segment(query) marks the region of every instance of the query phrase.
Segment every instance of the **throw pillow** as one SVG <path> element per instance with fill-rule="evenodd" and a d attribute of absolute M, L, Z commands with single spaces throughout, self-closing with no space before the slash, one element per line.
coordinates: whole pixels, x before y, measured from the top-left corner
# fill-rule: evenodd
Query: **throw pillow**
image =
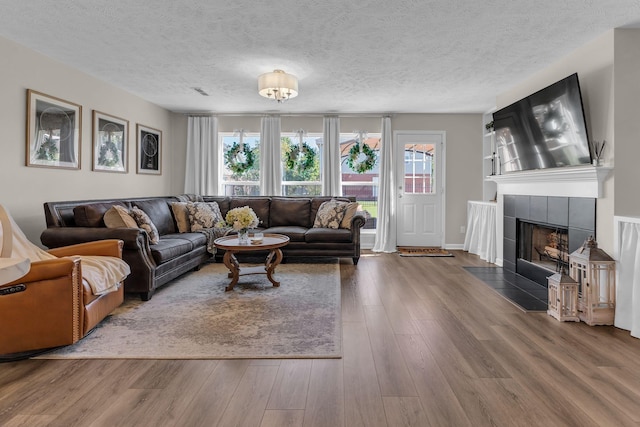
<path fill-rule="evenodd" d="M 172 202 L 171 207 L 177 226 L 179 233 L 191 232 L 191 225 L 189 219 L 189 213 L 187 207 L 188 202 Z"/>
<path fill-rule="evenodd" d="M 137 207 L 133 207 L 130 212 L 131 216 L 133 217 L 136 222 L 138 227 L 146 231 L 149 237 L 150 244 L 157 244 L 159 241 L 159 234 L 157 229 L 149 217 L 144 211 Z"/>
<path fill-rule="evenodd" d="M 191 227 L 191 231 L 198 231 L 207 228 L 213 228 L 219 222 L 224 220 L 220 211 L 219 205 L 215 202 L 187 202 L 187 210 L 189 214 L 189 220 Z"/>
<path fill-rule="evenodd" d="M 340 228 L 349 229 L 351 229 L 351 221 L 356 212 L 359 208 L 360 207 L 358 203 L 356 202 L 348 202 L 347 205 L 344 215 L 340 225 Z"/>
<path fill-rule="evenodd" d="M 107 228 L 138 228 L 137 222 L 131 216 L 128 209 L 122 206 L 114 205 L 109 209 L 105 212 L 103 220 Z"/>
<path fill-rule="evenodd" d="M 313 228 L 327 228 L 338 229 L 343 219 L 348 204 L 349 203 L 332 199 L 321 204 L 315 217 Z"/>

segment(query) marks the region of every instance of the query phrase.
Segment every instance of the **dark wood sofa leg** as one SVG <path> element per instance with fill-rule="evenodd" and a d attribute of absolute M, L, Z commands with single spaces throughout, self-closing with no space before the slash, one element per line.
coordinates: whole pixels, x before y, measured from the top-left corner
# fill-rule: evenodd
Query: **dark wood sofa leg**
<path fill-rule="evenodd" d="M 353 264 L 356 265 L 358 264 L 359 258 L 360 257 L 354 257 L 352 258 L 353 260 Z"/>
<path fill-rule="evenodd" d="M 153 292 L 141 292 L 140 295 L 141 300 L 144 301 L 149 301 L 151 298 L 153 294 Z"/>

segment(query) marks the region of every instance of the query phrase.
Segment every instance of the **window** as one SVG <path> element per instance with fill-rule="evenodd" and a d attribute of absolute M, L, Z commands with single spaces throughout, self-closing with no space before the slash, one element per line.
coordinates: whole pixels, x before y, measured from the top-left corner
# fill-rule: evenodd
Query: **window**
<path fill-rule="evenodd" d="M 283 173 L 282 180 L 282 191 L 284 196 L 316 196 L 320 195 L 322 190 L 320 161 L 321 157 L 322 135 L 318 134 L 311 134 L 305 135 L 301 138 L 299 134 L 289 133 L 283 133 L 281 137 L 282 169 Z"/>
<path fill-rule="evenodd" d="M 221 142 L 223 153 L 223 165 L 222 184 L 223 194 L 229 196 L 256 196 L 260 194 L 260 135 L 255 133 L 245 133 L 242 138 L 238 135 L 230 133 L 220 133 Z"/>
<path fill-rule="evenodd" d="M 368 212 L 370 216 L 367 220 L 363 228 L 365 230 L 375 230 L 377 219 L 378 196 L 379 180 L 379 170 L 381 134 L 370 134 L 363 138 L 363 142 L 371 148 L 375 154 L 377 160 L 373 168 L 363 173 L 358 173 L 349 168 L 347 161 L 352 148 L 360 138 L 358 134 L 350 133 L 340 133 L 340 139 L 342 182 L 342 191 L 344 196 L 354 196 L 364 210 Z"/>

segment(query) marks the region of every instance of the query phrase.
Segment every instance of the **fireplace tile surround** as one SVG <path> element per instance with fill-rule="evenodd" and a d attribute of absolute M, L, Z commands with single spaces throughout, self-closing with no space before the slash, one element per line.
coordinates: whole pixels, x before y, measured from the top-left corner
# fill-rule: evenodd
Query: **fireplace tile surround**
<path fill-rule="evenodd" d="M 513 195 L 504 194 L 503 199 L 504 203 L 503 228 L 503 266 L 504 270 L 522 275 L 546 287 L 546 277 L 553 273 L 539 267 L 535 267 L 517 257 L 517 239 L 518 221 L 525 221 L 545 225 L 562 227 L 568 229 L 568 252 L 570 253 L 578 249 L 589 236 L 595 236 L 596 220 L 596 198 L 542 196 Z"/>

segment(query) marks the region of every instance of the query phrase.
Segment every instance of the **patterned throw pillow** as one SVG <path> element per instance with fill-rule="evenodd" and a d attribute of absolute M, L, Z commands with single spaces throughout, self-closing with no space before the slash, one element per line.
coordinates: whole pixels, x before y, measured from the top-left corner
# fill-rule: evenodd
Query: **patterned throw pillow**
<path fill-rule="evenodd" d="M 114 205 L 109 209 L 105 212 L 103 220 L 107 228 L 139 228 L 136 222 L 131 216 L 127 208 L 118 205 Z"/>
<path fill-rule="evenodd" d="M 130 214 L 136 222 L 138 227 L 146 231 L 149 237 L 150 244 L 157 244 L 159 241 L 159 234 L 157 229 L 149 217 L 144 211 L 137 207 L 133 207 L 130 212 Z"/>
<path fill-rule="evenodd" d="M 191 231 L 196 231 L 209 228 L 214 228 L 215 224 L 221 221 L 224 221 L 218 204 L 215 202 L 187 202 L 187 210 L 189 214 L 189 219 L 191 226 Z"/>
<path fill-rule="evenodd" d="M 332 200 L 322 203 L 319 208 L 315 218 L 313 228 L 326 228 L 339 229 L 349 203 L 332 199 Z"/>

